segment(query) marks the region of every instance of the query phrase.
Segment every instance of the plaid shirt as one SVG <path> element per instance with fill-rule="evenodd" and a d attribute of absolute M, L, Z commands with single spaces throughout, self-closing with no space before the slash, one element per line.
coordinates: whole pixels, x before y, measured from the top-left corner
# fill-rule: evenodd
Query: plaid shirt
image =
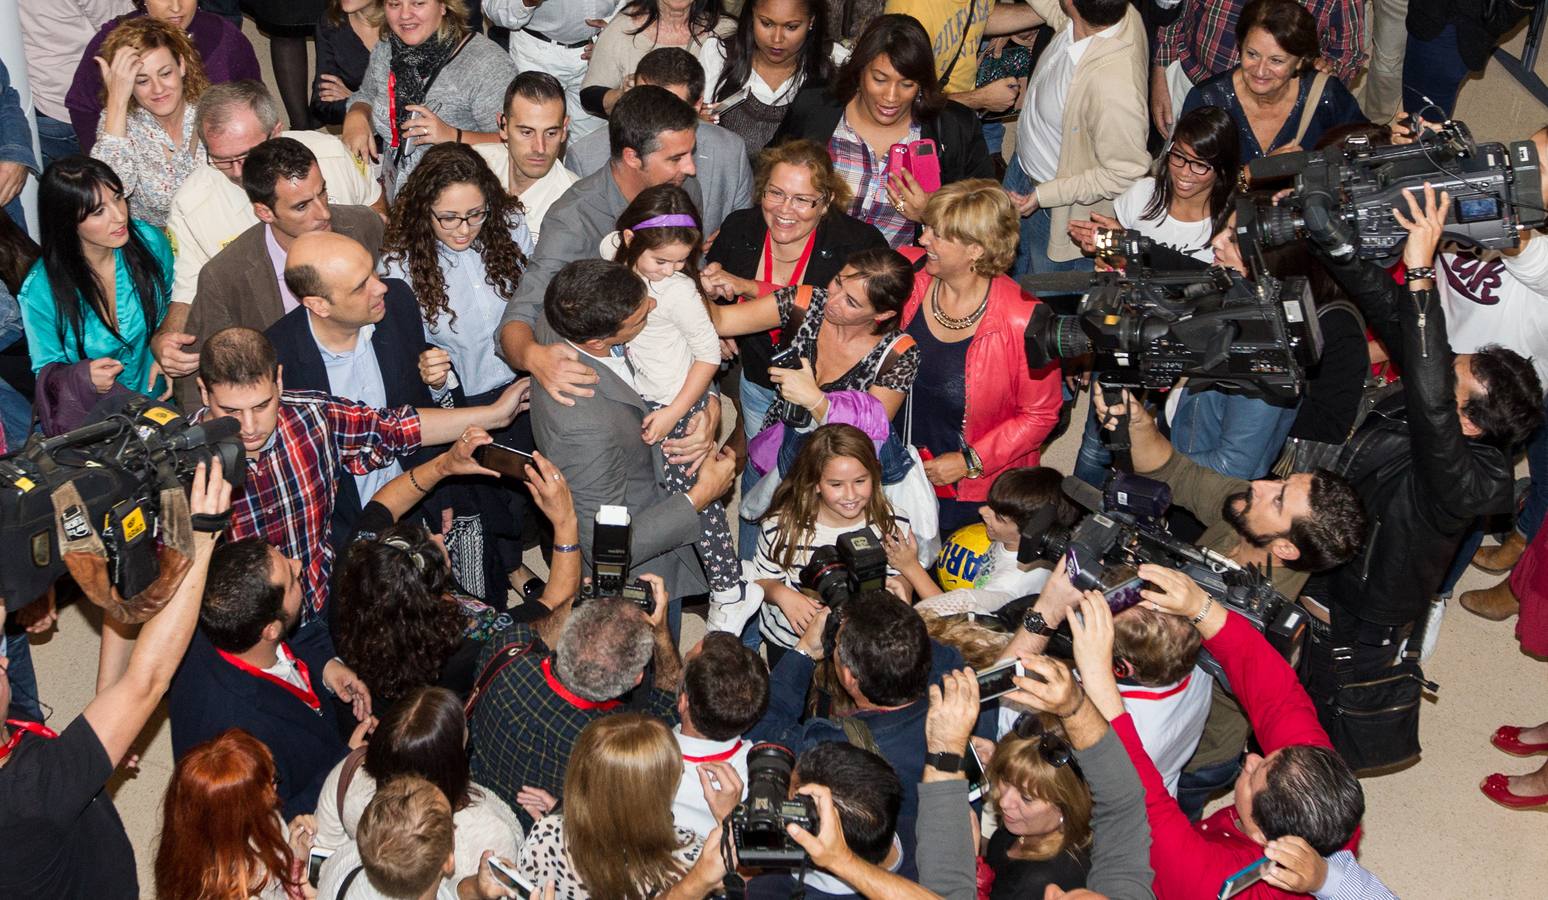
<path fill-rule="evenodd" d="M 853 199 L 847 212 L 850 216 L 873 225 L 880 231 L 894 249 L 910 245 L 914 240 L 916 225 L 896 210 L 888 197 L 885 175 L 887 158 L 875 156 L 866 142 L 849 126 L 846 113 L 841 118 L 828 144 L 828 149 L 836 171 L 852 190 Z M 905 142 L 920 140 L 919 122 L 913 121 Z"/>
<path fill-rule="evenodd" d="M 561 799 L 567 764 L 575 741 L 586 724 L 613 713 L 630 711 L 632 706 L 618 702 L 596 703 L 559 693 L 565 689 L 551 673 L 551 657 L 539 641 L 532 652 L 512 659 L 482 693 L 469 721 L 469 749 L 472 780 L 505 800 L 521 819 L 523 830 L 530 831 L 534 821 L 516 801 L 516 794 L 525 785 L 541 788 Z M 536 633 L 527 625 L 517 623 L 491 639 L 480 656 L 480 674 L 493 655 L 511 643 L 537 640 Z M 677 720 L 675 695 L 651 687 L 644 711 L 675 725 Z"/>
<path fill-rule="evenodd" d="M 1184 0 L 1184 11 L 1171 25 L 1158 30 L 1154 66 L 1165 67 L 1174 61 L 1180 61 L 1184 71 L 1194 84 L 1232 68 L 1238 60 L 1235 30 L 1240 13 L 1246 4 L 1245 0 Z M 1323 55 L 1333 63 L 1333 75 L 1347 84 L 1363 67 L 1367 59 L 1364 49 L 1365 25 L 1364 0 L 1303 0 L 1303 4 L 1316 20 Z"/>
<path fill-rule="evenodd" d="M 377 410 L 365 405 L 310 391 L 283 391 L 275 433 L 257 458 L 246 457 L 246 480 L 242 495 L 233 501 L 229 536 L 233 541 L 258 536 L 301 564 L 304 621 L 322 617 L 334 555 L 328 533 L 341 469 L 351 474 L 363 474 L 387 465 L 420 447 L 420 418 L 412 407 Z M 207 407 L 196 414 L 196 421 L 209 416 Z"/>

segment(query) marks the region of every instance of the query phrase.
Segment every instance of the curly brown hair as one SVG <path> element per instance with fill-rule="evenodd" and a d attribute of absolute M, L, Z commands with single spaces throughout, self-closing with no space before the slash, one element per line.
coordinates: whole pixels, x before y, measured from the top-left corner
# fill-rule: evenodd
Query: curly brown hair
<path fill-rule="evenodd" d="M 125 19 L 108 34 L 97 55 L 110 62 L 122 48 L 131 48 L 143 55 L 151 50 L 165 48 L 184 69 L 183 80 L 184 102 L 195 105 L 210 84 L 199 53 L 189 37 L 180 29 L 166 22 L 147 16 Z M 105 81 L 100 93 L 101 102 L 106 102 L 107 87 Z M 131 97 L 130 108 L 138 108 L 138 101 Z"/>
<path fill-rule="evenodd" d="M 374 697 L 386 703 L 403 698 L 416 688 L 437 683 L 444 665 L 461 643 L 465 622 L 461 609 L 450 596 L 452 577 L 444 552 L 419 524 L 399 523 L 381 532 L 376 538 L 356 541 L 345 553 L 337 584 L 336 646 L 341 658 L 364 680 Z"/>
<path fill-rule="evenodd" d="M 454 325 L 457 317 L 450 307 L 433 224 L 432 207 L 445 189 L 456 184 L 471 184 L 483 194 L 489 212 L 472 245 L 484 262 L 487 282 L 505 301 L 513 298 L 528 259 L 510 235 L 517 215 L 524 211 L 518 199 L 507 194 L 483 158 L 467 144 L 443 143 L 430 148 L 404 184 L 395 201 L 383 241 L 383 261 L 396 261 L 406 269 L 426 323 L 435 323 L 444 312 L 450 316 L 448 324 Z"/>

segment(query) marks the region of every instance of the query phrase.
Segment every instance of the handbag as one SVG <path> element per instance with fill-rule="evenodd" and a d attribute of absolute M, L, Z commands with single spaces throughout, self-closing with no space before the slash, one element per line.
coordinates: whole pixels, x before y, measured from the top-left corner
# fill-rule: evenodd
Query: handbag
<path fill-rule="evenodd" d="M 1417 760 L 1421 752 L 1419 733 L 1420 705 L 1426 692 L 1434 694 L 1439 685 L 1426 679 L 1419 662 L 1420 643 L 1411 639 L 1395 666 L 1373 679 L 1352 682 L 1352 648 L 1334 647 L 1333 654 L 1337 687 L 1332 696 L 1318 710 L 1318 716 L 1335 749 L 1355 772 L 1394 766 Z M 1414 634 L 1422 634 L 1423 622 L 1416 624 Z"/>

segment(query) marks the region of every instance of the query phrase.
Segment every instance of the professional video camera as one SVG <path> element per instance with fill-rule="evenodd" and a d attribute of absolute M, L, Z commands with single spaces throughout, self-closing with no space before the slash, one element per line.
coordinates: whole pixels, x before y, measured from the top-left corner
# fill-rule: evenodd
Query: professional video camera
<path fill-rule="evenodd" d="M 1093 372 L 1105 387 L 1168 388 L 1185 375 L 1196 385 L 1214 385 L 1229 392 L 1296 397 L 1305 382 L 1305 370 L 1321 357 L 1322 339 L 1314 302 L 1304 278 L 1279 279 L 1261 271 L 1253 281 L 1223 267 L 1191 272 L 1153 272 L 1140 263 L 1152 248 L 1151 242 L 1137 233 L 1100 230 L 1097 235 L 1099 248 L 1125 255 L 1131 264 L 1126 272 L 1100 272 L 1087 277 L 1084 296 L 1074 316 L 1056 316 L 1046 303 L 1035 306 L 1024 336 L 1029 368 L 1036 371 L 1059 360 L 1094 353 Z M 1021 283 L 1036 291 L 1049 278 L 1068 275 L 1026 277 Z"/>
<path fill-rule="evenodd" d="M 590 583 L 577 599 L 577 603 L 600 598 L 617 598 L 626 600 L 638 606 L 649 616 L 655 611 L 651 587 L 641 579 L 629 580 L 628 575 L 631 568 L 631 539 L 632 527 L 627 507 L 604 505 L 599 508 L 594 520 L 592 554 L 592 577 Z"/>
<path fill-rule="evenodd" d="M 1078 589 L 1102 591 L 1114 614 L 1137 604 L 1146 582 L 1137 574 L 1138 565 L 1150 563 L 1186 573 L 1218 602 L 1249 620 L 1293 666 L 1305 641 L 1306 613 L 1276 591 L 1268 577 L 1254 566 L 1243 567 L 1224 556 L 1176 539 L 1166 529 L 1162 517 L 1170 502 L 1170 490 L 1163 484 L 1128 473 L 1115 473 L 1102 494 L 1075 477 L 1065 478 L 1063 488 L 1072 499 L 1092 512 L 1072 529 L 1052 527 L 1052 516 L 1039 514 L 1023 530 L 1017 561 L 1028 562 L 1038 558 L 1052 562 L 1064 558 L 1069 579 Z M 1218 677 L 1218 666 L 1210 658 L 1200 663 Z"/>
<path fill-rule="evenodd" d="M 758 868 L 798 868 L 807 862 L 807 854 L 786 832 L 787 824 L 796 824 L 814 834 L 818 831 L 818 812 L 812 799 L 802 794 L 787 800 L 795 758 L 788 748 L 772 743 L 760 743 L 750 749 L 747 758 L 747 781 L 746 798 L 735 807 L 731 815 L 731 827 L 739 864 Z"/>
<path fill-rule="evenodd" d="M 887 571 L 886 550 L 873 530 L 867 527 L 839 535 L 835 545 L 815 548 L 800 572 L 799 581 L 802 587 L 815 592 L 824 605 L 838 613 L 855 593 L 884 588 Z"/>
<path fill-rule="evenodd" d="M 1409 211 L 1401 192 L 1406 188 L 1419 192 L 1427 181 L 1437 192 L 1447 191 L 1452 199 L 1444 239 L 1483 248 L 1503 249 L 1519 246 L 1519 231 L 1544 225 L 1540 162 L 1532 141 L 1476 144 L 1464 123 L 1448 122 L 1435 129 L 1423 127 L 1415 143 L 1376 147 L 1365 136 L 1352 137 L 1341 146 L 1306 152 L 1263 157 L 1248 164 L 1253 185 L 1294 175 L 1294 192 L 1274 205 L 1265 200 L 1238 206 L 1237 228 L 1242 237 L 1273 248 L 1310 235 L 1336 258 L 1390 259 L 1397 256 L 1407 233 L 1391 214 L 1394 209 Z"/>
<path fill-rule="evenodd" d="M 104 399 L 83 427 L 49 439 L 35 434 L 21 450 L 0 459 L 0 544 L 12 557 L 0 569 L 0 595 L 10 611 L 34 601 L 68 570 L 89 598 L 121 622 L 133 624 L 149 619 L 169 600 L 193 560 L 188 491 L 197 463 L 219 456 L 225 478 L 239 491 L 246 475 L 237 419 L 225 417 L 192 426 L 173 408 L 140 394 Z"/>

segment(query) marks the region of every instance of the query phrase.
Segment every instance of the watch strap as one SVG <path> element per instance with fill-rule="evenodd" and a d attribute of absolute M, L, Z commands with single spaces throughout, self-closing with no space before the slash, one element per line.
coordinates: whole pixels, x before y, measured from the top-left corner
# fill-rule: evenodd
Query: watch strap
<path fill-rule="evenodd" d="M 962 771 L 963 755 L 959 753 L 951 753 L 937 752 L 927 754 L 924 759 L 926 765 L 933 767 L 939 771 L 946 773 L 956 773 Z"/>
<path fill-rule="evenodd" d="M 1058 629 L 1049 625 L 1042 613 L 1030 608 L 1024 615 L 1021 625 L 1032 634 L 1046 637 L 1055 634 Z"/>

